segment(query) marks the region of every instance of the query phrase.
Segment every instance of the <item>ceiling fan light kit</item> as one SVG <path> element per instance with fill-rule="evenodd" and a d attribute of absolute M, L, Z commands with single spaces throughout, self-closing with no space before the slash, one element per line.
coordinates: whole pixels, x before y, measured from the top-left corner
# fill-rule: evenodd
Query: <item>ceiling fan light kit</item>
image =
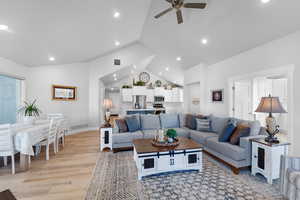
<path fill-rule="evenodd" d="M 165 0 L 172 5 L 171 6 L 171 7 L 163 11 L 155 16 L 156 20 L 157 19 L 168 13 L 173 10 L 177 10 L 176 11 L 177 20 L 178 24 L 182 24 L 183 22 L 182 12 L 181 10 L 182 6 L 184 8 L 203 9 L 205 9 L 207 4 L 208 3 L 184 3 L 185 0 Z"/>

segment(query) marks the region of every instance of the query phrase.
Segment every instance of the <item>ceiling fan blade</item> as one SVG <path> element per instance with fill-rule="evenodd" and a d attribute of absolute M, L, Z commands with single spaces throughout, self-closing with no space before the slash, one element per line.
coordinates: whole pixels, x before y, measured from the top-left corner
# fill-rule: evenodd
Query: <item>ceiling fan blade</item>
<path fill-rule="evenodd" d="M 167 2 L 172 3 L 172 0 L 166 0 Z"/>
<path fill-rule="evenodd" d="M 160 13 L 155 16 L 156 19 L 160 17 L 173 10 L 173 7 L 169 8 Z"/>
<path fill-rule="evenodd" d="M 183 23 L 183 19 L 181 10 L 179 8 L 176 12 L 178 24 L 179 24 Z"/>
<path fill-rule="evenodd" d="M 207 4 L 205 3 L 185 3 L 183 6 L 183 7 L 188 8 L 205 9 L 203 8 L 205 8 Z"/>

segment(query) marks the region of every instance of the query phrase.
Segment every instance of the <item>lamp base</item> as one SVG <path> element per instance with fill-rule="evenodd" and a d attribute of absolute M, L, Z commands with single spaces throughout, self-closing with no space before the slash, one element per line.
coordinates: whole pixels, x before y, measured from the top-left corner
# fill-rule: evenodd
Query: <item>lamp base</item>
<path fill-rule="evenodd" d="M 280 141 L 275 137 L 269 136 L 265 138 L 265 140 L 266 142 L 276 144 L 280 143 Z"/>

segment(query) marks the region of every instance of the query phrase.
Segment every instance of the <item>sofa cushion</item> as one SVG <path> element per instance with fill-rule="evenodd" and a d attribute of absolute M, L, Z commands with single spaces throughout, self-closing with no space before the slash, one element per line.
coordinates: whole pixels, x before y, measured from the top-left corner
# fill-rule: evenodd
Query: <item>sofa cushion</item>
<path fill-rule="evenodd" d="M 194 130 L 196 129 L 196 125 L 195 116 L 191 114 L 187 114 L 185 118 L 185 127 L 189 128 L 190 129 Z"/>
<path fill-rule="evenodd" d="M 202 119 L 196 118 L 196 130 L 198 131 L 211 132 L 211 120 L 209 119 Z"/>
<path fill-rule="evenodd" d="M 180 113 L 178 114 L 179 118 L 179 122 L 180 128 L 186 127 L 185 126 L 186 122 L 185 121 L 185 117 L 186 119 L 185 114 Z"/>
<path fill-rule="evenodd" d="M 158 117 L 160 117 L 161 127 L 164 128 L 179 128 L 180 126 L 178 114 L 174 113 L 175 114 L 162 114 Z"/>
<path fill-rule="evenodd" d="M 250 127 L 247 125 L 239 124 L 231 136 L 229 142 L 233 145 L 239 145 L 240 138 L 242 137 L 246 137 L 250 135 Z"/>
<path fill-rule="evenodd" d="M 213 137 L 217 137 L 219 136 L 215 133 L 211 132 L 204 132 L 192 130 L 188 131 L 190 132 L 190 138 L 195 141 L 199 143 L 204 145 L 206 144 L 206 140 L 209 138 Z"/>
<path fill-rule="evenodd" d="M 228 123 L 228 122 L 230 118 L 226 117 L 217 117 L 213 115 L 210 115 L 209 117 L 211 120 L 212 131 L 218 134 L 219 135 L 221 134 Z"/>
<path fill-rule="evenodd" d="M 255 136 L 260 134 L 261 125 L 259 121 L 252 121 L 237 119 L 233 119 L 236 121 L 237 125 L 241 124 L 248 125 L 250 128 L 250 136 Z"/>
<path fill-rule="evenodd" d="M 186 128 L 174 128 L 172 129 L 176 130 L 177 134 L 177 136 L 182 137 L 190 138 L 188 137 L 190 137 L 190 133 L 188 129 Z"/>
<path fill-rule="evenodd" d="M 159 129 L 161 128 L 160 124 L 160 120 L 158 115 L 155 115 L 149 114 L 147 115 L 142 115 L 140 116 L 141 120 L 141 126 L 142 130 L 150 130 Z"/>
<path fill-rule="evenodd" d="M 129 116 L 125 117 L 125 118 L 128 129 L 130 132 L 134 132 L 140 130 L 140 125 L 138 120 L 136 116 Z"/>
<path fill-rule="evenodd" d="M 223 155 L 232 159 L 236 161 L 245 160 L 247 157 L 247 153 L 246 149 L 240 147 L 240 146 L 229 144 L 231 143 L 224 142 L 220 142 L 218 141 L 218 137 L 211 137 L 206 140 L 206 147 Z"/>
<path fill-rule="evenodd" d="M 137 131 L 135 132 L 131 132 L 115 134 L 112 134 L 112 139 L 113 143 L 133 143 L 131 142 L 135 139 L 142 139 L 143 137 L 143 133 L 141 131 Z"/>
<path fill-rule="evenodd" d="M 127 132 L 128 132 L 128 129 L 127 124 L 125 119 L 117 119 L 115 120 L 117 127 L 118 125 L 118 129 L 120 133 Z"/>
<path fill-rule="evenodd" d="M 219 142 L 229 142 L 230 138 L 234 131 L 235 131 L 236 127 L 234 124 L 230 123 L 229 122 L 223 131 L 219 136 Z"/>
<path fill-rule="evenodd" d="M 143 132 L 143 137 L 144 139 L 155 138 L 155 137 L 157 134 L 157 130 L 145 130 L 141 131 Z"/>

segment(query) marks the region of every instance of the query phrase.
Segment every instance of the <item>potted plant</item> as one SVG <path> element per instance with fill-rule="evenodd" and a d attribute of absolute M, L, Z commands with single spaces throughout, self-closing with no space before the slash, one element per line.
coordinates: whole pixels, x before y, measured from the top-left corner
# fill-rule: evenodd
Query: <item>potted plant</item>
<path fill-rule="evenodd" d="M 168 129 L 166 133 L 166 135 L 168 138 L 168 142 L 172 143 L 172 141 L 173 143 L 175 138 L 176 140 L 177 134 L 176 130 L 172 129 Z"/>
<path fill-rule="evenodd" d="M 19 110 L 20 113 L 24 114 L 24 118 L 23 118 L 25 123 L 28 124 L 33 124 L 36 117 L 38 117 L 40 115 L 41 111 L 36 105 L 36 100 L 34 100 L 34 101 L 30 103 L 25 101 L 24 104 L 26 105 L 24 106 L 20 109 Z"/>

